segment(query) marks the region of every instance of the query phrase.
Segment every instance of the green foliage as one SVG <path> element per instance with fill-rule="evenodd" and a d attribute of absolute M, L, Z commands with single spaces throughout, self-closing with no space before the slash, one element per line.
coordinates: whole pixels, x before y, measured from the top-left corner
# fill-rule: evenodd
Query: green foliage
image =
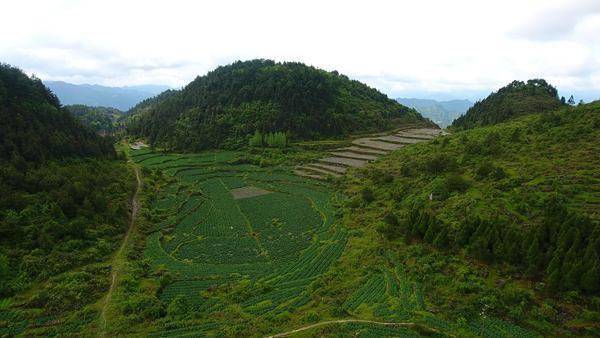
<path fill-rule="evenodd" d="M 133 318 L 134 321 L 141 322 L 154 320 L 163 317 L 166 313 L 163 303 L 158 299 L 152 295 L 142 294 L 136 294 L 125 301 L 122 305 L 123 309 L 123 313 Z"/>
<path fill-rule="evenodd" d="M 86 128 L 74 119 L 68 111 L 60 106 L 58 99 L 36 78 L 30 78 L 18 69 L 4 64 L 0 64 L 0 93 L 0 158 L 4 162 L 10 162 L 18 170 L 23 166 L 23 162 L 29 162 L 38 164 L 48 159 L 64 158 L 76 156 L 83 156 L 106 157 L 115 155 L 112 140 L 100 138 L 92 131 Z"/>
<path fill-rule="evenodd" d="M 542 79 L 536 79 L 525 82 L 519 81 L 515 81 L 495 92 L 491 94 L 485 99 L 476 103 L 463 115 L 454 120 L 451 127 L 457 130 L 470 129 L 474 127 L 500 123 L 525 114 L 540 113 L 552 111 L 558 108 L 562 105 L 558 98 L 556 89 Z"/>
<path fill-rule="evenodd" d="M 98 299 L 108 287 L 109 279 L 108 280 L 109 271 L 108 267 L 94 267 L 87 268 L 83 271 L 71 272 L 59 275 L 51 278 L 34 300 L 34 303 L 52 313 L 70 310 L 80 309 L 94 299 Z"/>
<path fill-rule="evenodd" d="M 262 141 L 270 146 L 282 147 L 285 142 L 281 136 L 273 136 L 273 140 L 269 143 L 269 133 L 276 131 L 284 132 L 292 138 L 301 140 L 342 136 L 352 132 L 361 132 L 385 129 L 402 123 L 424 121 L 416 111 L 399 104 L 372 88 L 334 72 L 328 72 L 298 63 L 278 63 L 268 60 L 252 60 L 219 67 L 206 75 L 197 78 L 180 91 L 176 91 L 133 109 L 127 129 L 130 134 L 147 138 L 151 143 L 169 148 L 190 151 L 214 148 L 237 148 L 247 144 L 250 135 L 258 131 L 267 139 Z"/>
<path fill-rule="evenodd" d="M 8 259 L 8 271 L 0 280 L 0 296 L 9 295 L 27 286 L 27 282 L 45 279 L 80 265 L 101 260 L 110 254 L 127 225 L 128 212 L 127 203 L 131 189 L 131 178 L 125 165 L 115 161 L 88 159 L 90 160 L 71 160 L 59 162 L 48 162 L 36 168 L 28 167 L 18 172 L 10 167 L 0 167 L 0 187 L 3 192 L 0 196 L 0 252 L 5 252 Z"/>
<path fill-rule="evenodd" d="M 82 105 L 69 105 L 64 107 L 86 126 L 93 130 L 94 132 L 105 135 L 114 134 L 118 128 L 118 121 L 124 113 L 117 109 L 108 107 L 93 107 Z"/>
<path fill-rule="evenodd" d="M 250 138 L 249 143 L 250 146 L 253 147 L 259 147 L 263 146 L 263 136 L 260 131 L 256 130 L 254 135 Z"/>
<path fill-rule="evenodd" d="M 287 145 L 287 137 L 285 133 L 281 132 L 270 133 L 264 134 L 257 130 L 254 134 L 249 140 L 249 145 L 252 147 L 258 147 L 267 146 L 271 148 L 285 148 Z"/>
<path fill-rule="evenodd" d="M 597 157 L 588 155 L 600 151 L 597 141 L 600 129 L 591 127 L 598 119 L 600 107 L 597 103 L 524 117 L 507 123 L 485 128 L 477 128 L 450 136 L 445 147 L 440 143 L 422 144 L 401 149 L 360 175 L 372 178 L 350 188 L 353 194 L 372 204 L 392 206 L 393 213 L 385 210 L 378 215 L 383 222 L 376 223 L 378 230 L 391 240 L 403 236 L 424 241 L 440 248 L 466 252 L 472 257 L 490 263 L 508 264 L 514 270 L 531 279 L 545 281 L 546 289 L 553 292 L 573 290 L 587 294 L 597 294 L 600 290 L 598 269 L 600 253 L 600 215 L 594 206 L 600 198 L 593 182 L 600 164 Z M 404 175 L 408 163 L 422 163 L 423 170 Z M 390 184 L 374 178 L 387 174 L 396 177 L 398 183 Z M 349 205 L 358 214 L 363 214 L 364 203 Z M 521 314 L 515 307 L 513 315 L 518 318 Z M 364 199 L 365 190 L 370 198 Z"/>

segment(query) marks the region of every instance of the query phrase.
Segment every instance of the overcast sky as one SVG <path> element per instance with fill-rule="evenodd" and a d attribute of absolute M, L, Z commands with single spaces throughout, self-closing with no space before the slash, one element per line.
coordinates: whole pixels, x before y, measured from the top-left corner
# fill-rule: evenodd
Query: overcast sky
<path fill-rule="evenodd" d="M 445 98 L 479 98 L 515 79 L 544 78 L 556 85 L 563 96 L 573 93 L 587 101 L 600 98 L 600 0 L 592 0 L 410 1 L 311 1 L 172 1 L 51 1 L 3 0 L 0 6 L 0 61 L 16 66 L 43 79 L 116 86 L 146 84 L 161 84 L 180 87 L 217 66 L 240 59 L 267 58 L 279 61 L 299 61 L 328 70 L 336 70 L 379 89 L 391 97 L 406 96 Z"/>

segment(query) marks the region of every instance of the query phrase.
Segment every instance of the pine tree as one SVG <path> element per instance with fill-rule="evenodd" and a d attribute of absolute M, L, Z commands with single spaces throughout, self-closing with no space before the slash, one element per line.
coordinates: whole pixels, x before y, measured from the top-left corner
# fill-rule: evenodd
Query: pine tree
<path fill-rule="evenodd" d="M 448 248 L 449 244 L 448 231 L 445 227 L 440 230 L 433 243 L 435 246 L 444 249 Z"/>
<path fill-rule="evenodd" d="M 581 277 L 580 285 L 582 289 L 590 293 L 594 293 L 600 291 L 600 257 L 596 254 L 591 258 L 593 262 L 591 265 L 592 266 L 585 271 Z"/>
<path fill-rule="evenodd" d="M 254 134 L 250 139 L 249 141 L 249 145 L 252 147 L 259 147 L 263 146 L 263 137 L 260 131 L 256 130 Z"/>
<path fill-rule="evenodd" d="M 528 249 L 526 257 L 526 261 L 527 267 L 526 273 L 530 276 L 535 276 L 539 270 L 539 266 L 541 265 L 542 257 L 540 249 L 540 244 L 537 237 L 535 237 Z"/>

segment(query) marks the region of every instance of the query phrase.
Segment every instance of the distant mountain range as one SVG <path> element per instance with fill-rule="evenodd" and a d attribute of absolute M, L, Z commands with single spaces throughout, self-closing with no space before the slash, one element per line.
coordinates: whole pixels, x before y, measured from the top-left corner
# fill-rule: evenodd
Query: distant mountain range
<path fill-rule="evenodd" d="M 138 103 L 143 100 L 156 95 L 170 88 L 170 87 L 158 85 L 146 85 L 119 87 L 110 87 L 98 85 L 83 84 L 79 85 L 60 81 L 44 81 L 45 85 L 58 96 L 62 104 L 68 105 L 81 104 L 89 106 L 99 106 L 116 108 L 120 110 L 125 111 L 136 105 Z"/>
<path fill-rule="evenodd" d="M 431 99 L 405 98 L 396 98 L 397 101 L 402 104 L 415 109 L 425 117 L 430 119 L 442 128 L 444 128 L 451 124 L 454 120 L 466 112 L 473 104 L 473 102 L 466 100 L 460 100 L 438 101 Z"/>

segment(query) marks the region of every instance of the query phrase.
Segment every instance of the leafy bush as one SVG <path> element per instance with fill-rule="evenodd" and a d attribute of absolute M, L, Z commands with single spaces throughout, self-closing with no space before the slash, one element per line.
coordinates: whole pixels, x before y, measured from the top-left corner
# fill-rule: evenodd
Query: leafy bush
<path fill-rule="evenodd" d="M 440 174 L 444 172 L 454 170 L 457 166 L 456 160 L 452 157 L 445 153 L 437 153 L 431 157 L 426 160 L 425 167 L 428 172 L 435 175 Z"/>
<path fill-rule="evenodd" d="M 449 174 L 445 179 L 445 186 L 447 191 L 451 193 L 452 192 L 465 192 L 470 186 L 470 182 L 463 177 L 463 176 L 456 174 Z"/>

